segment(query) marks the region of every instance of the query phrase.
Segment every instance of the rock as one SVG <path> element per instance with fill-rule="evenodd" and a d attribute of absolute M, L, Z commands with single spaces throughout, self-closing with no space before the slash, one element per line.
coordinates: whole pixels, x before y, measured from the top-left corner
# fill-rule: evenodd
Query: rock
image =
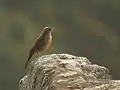
<path fill-rule="evenodd" d="M 67 54 L 52 54 L 50 55 L 46 55 L 42 56 L 31 62 L 29 66 L 29 70 L 27 74 L 20 80 L 19 85 L 20 90 L 120 90 L 120 81 L 118 80 L 112 80 L 111 77 L 109 70 L 106 68 L 105 67 L 94 64 L 93 64 L 85 57 L 79 57 Z"/>

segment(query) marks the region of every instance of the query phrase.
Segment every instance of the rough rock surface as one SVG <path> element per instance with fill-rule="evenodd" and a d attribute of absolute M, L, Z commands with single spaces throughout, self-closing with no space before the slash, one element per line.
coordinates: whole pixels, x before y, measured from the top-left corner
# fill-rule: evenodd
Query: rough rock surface
<path fill-rule="evenodd" d="M 31 63 L 29 66 L 29 70 L 27 74 L 27 75 L 22 78 L 19 83 L 19 90 L 120 90 L 120 81 L 118 80 L 111 80 L 111 76 L 108 69 L 102 66 L 97 65 L 95 64 L 91 64 L 91 62 L 85 57 L 79 57 L 67 54 L 53 54 L 49 55 L 46 55 L 42 56 L 31 62 Z"/>

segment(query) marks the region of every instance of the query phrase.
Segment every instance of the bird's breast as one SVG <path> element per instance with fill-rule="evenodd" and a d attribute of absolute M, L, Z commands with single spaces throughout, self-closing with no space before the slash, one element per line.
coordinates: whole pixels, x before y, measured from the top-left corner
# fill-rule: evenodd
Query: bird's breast
<path fill-rule="evenodd" d="M 50 47 L 52 40 L 52 36 L 50 35 L 46 35 L 44 42 L 44 48 L 43 46 L 44 50 L 44 51 L 48 49 Z"/>

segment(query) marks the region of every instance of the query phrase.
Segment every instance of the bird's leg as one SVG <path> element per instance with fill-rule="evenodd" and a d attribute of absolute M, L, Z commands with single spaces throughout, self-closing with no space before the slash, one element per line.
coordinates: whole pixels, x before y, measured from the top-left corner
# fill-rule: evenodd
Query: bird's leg
<path fill-rule="evenodd" d="M 38 54 L 42 55 L 41 51 L 40 53 L 39 51 Z"/>
<path fill-rule="evenodd" d="M 41 54 L 41 52 L 39 51 L 35 52 L 38 54 Z"/>

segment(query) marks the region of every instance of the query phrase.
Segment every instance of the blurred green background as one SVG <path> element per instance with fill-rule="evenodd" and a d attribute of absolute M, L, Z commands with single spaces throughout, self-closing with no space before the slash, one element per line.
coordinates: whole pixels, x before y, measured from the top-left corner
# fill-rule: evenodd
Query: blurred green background
<path fill-rule="evenodd" d="M 120 32 L 120 0 L 0 0 L 0 90 L 18 90 L 18 82 L 24 75 L 28 71 L 24 69 L 24 65 L 27 59 L 29 50 L 32 46 L 37 37 L 41 31 L 45 24 L 55 27 L 53 34 L 53 42 L 51 48 L 43 54 L 59 53 L 63 53 L 61 52 L 72 54 L 78 56 L 84 56 L 88 58 L 91 62 L 96 64 L 103 65 L 108 68 L 111 72 L 113 79 L 120 79 L 120 36 L 119 38 Z"/>

